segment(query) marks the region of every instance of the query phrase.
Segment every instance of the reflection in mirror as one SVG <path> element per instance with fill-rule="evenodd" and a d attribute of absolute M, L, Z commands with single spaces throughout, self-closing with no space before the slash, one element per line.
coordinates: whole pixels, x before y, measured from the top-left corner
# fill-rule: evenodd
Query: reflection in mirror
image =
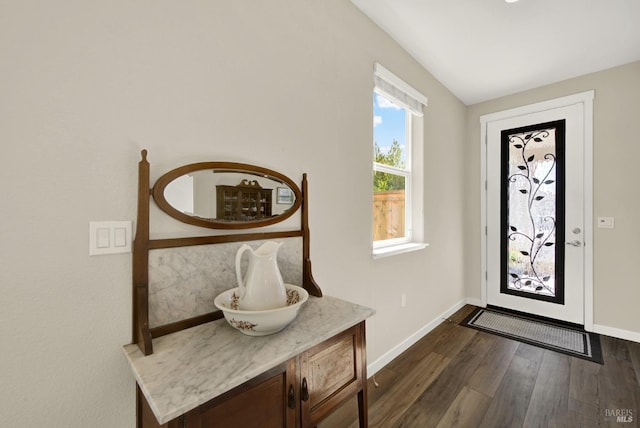
<path fill-rule="evenodd" d="M 165 199 L 176 209 L 186 214 L 206 219 L 213 219 L 229 221 L 252 221 L 279 215 L 291 207 L 293 203 L 293 192 L 282 182 L 273 178 L 231 171 L 217 170 L 203 170 L 188 174 L 182 175 L 167 185 L 164 192 Z M 289 197 L 283 198 L 283 194 Z"/>
<path fill-rule="evenodd" d="M 245 228 L 263 226 L 281 221 L 293 214 L 300 205 L 300 192 L 295 183 L 277 172 L 245 164 L 205 163 L 189 165 L 169 172 L 159 179 L 153 190 L 153 195 L 160 208 L 172 216 L 184 222 L 212 228 Z"/>

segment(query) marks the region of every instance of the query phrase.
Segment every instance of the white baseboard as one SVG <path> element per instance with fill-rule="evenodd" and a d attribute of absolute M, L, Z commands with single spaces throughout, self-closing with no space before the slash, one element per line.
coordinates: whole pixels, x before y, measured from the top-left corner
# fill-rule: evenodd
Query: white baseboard
<path fill-rule="evenodd" d="M 401 354 L 432 330 L 468 303 L 469 303 L 469 299 L 464 299 L 457 303 L 426 325 L 408 337 L 403 341 L 384 354 L 373 362 L 367 365 L 367 376 L 371 377 L 395 358 Z"/>
<path fill-rule="evenodd" d="M 466 299 L 466 304 L 472 305 L 480 307 L 484 307 L 487 306 L 483 304 L 481 299 L 469 298 Z"/>
<path fill-rule="evenodd" d="M 617 338 L 636 342 L 640 343 L 640 332 L 635 332 L 601 325 L 593 324 L 593 332 L 603 335 L 609 336 Z"/>

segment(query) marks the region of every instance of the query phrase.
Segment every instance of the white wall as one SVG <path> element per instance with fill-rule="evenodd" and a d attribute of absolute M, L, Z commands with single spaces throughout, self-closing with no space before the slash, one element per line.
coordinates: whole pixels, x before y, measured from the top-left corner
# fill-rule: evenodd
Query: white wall
<path fill-rule="evenodd" d="M 370 363 L 465 297 L 461 264 L 468 241 L 465 229 L 465 107 L 347 0 L 294 0 L 211 2 L 158 0 L 137 2 L 118 0 L 106 2 L 25 0 L 0 3 L 0 182 L 4 183 L 0 208 L 0 286 L 0 379 L 0 413 L 6 426 L 99 427 L 134 427 L 134 381 L 120 347 L 130 341 L 131 293 L 131 255 L 88 256 L 88 221 L 134 219 L 139 151 L 148 148 L 153 180 L 178 165 L 199 161 L 225 160 L 259 164 L 299 180 L 303 172 L 309 173 L 311 248 L 315 277 L 326 293 L 375 307 L 378 313 L 367 326 Z M 425 117 L 425 234 L 431 246 L 423 251 L 375 261 L 371 258 L 372 71 L 377 60 L 430 98 Z M 195 228 L 160 219 L 167 233 L 192 232 Z M 400 308 L 400 293 L 407 293 L 408 307 Z"/>
<path fill-rule="evenodd" d="M 471 106 L 468 110 L 467 131 L 468 148 L 466 190 L 468 196 L 467 213 L 468 235 L 470 245 L 466 247 L 466 261 L 465 280 L 468 296 L 480 299 L 480 264 L 479 255 L 480 223 L 479 219 L 480 187 L 477 180 L 480 176 L 480 124 L 479 119 L 481 115 L 595 89 L 593 121 L 593 147 L 594 153 L 593 176 L 594 185 L 593 198 L 594 204 L 593 215 L 595 222 L 599 216 L 615 217 L 615 229 L 599 229 L 594 223 L 594 267 L 594 323 L 599 331 L 606 334 L 638 340 L 640 336 L 640 317 L 637 312 L 640 299 L 640 280 L 636 271 L 640 253 L 638 242 L 640 235 L 640 189 L 638 185 L 637 168 L 640 151 L 640 62 L 633 63 Z"/>

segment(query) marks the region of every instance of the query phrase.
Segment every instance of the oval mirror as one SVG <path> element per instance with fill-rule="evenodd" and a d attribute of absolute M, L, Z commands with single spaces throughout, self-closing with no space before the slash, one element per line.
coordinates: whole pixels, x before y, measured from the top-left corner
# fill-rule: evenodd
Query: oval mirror
<path fill-rule="evenodd" d="M 202 162 L 183 166 L 168 172 L 158 179 L 152 190 L 153 198 L 161 209 L 171 216 L 185 223 L 204 227 L 220 229 L 243 229 L 260 227 L 278 223 L 289 217 L 301 206 L 301 192 L 297 185 L 287 177 L 273 170 L 247 164 L 228 162 Z"/>

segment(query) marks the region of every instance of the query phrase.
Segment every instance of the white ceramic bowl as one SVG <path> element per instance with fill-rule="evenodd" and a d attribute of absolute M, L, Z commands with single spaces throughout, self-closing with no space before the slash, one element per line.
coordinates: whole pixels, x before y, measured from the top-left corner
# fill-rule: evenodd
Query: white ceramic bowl
<path fill-rule="evenodd" d="M 309 294 L 304 288 L 289 284 L 285 284 L 287 295 L 287 306 L 274 309 L 253 311 L 251 310 L 240 310 L 238 307 L 238 288 L 234 288 L 226 291 L 218 295 L 214 301 L 215 306 L 223 312 L 225 318 L 230 325 L 239 331 L 247 335 L 254 336 L 263 336 L 275 333 L 281 330 L 285 327 L 296 317 L 299 310 L 303 303 L 307 301 Z"/>

